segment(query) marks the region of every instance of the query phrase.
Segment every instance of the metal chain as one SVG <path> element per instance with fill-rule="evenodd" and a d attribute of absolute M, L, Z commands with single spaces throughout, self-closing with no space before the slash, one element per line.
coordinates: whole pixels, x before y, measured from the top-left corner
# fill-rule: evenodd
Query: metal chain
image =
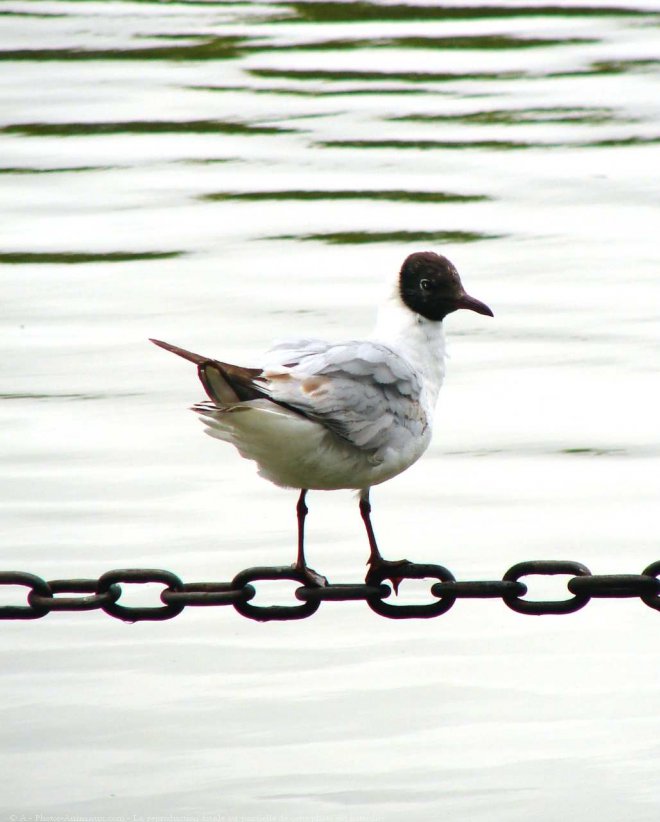
<path fill-rule="evenodd" d="M 528 615 L 565 614 L 580 610 L 593 598 L 639 598 L 651 608 L 660 611 L 660 561 L 653 562 L 640 574 L 620 574 L 596 575 L 580 563 L 568 561 L 525 561 L 508 568 L 501 580 L 481 581 L 457 581 L 451 572 L 441 565 L 408 562 L 396 568 L 396 576 L 402 579 L 431 580 L 429 593 L 433 600 L 425 604 L 396 604 L 396 600 L 386 601 L 393 591 L 384 582 L 391 569 L 384 568 L 368 572 L 365 583 L 310 586 L 304 574 L 292 566 L 255 567 L 242 570 L 229 582 L 204 582 L 184 583 L 175 573 L 160 569 L 119 569 L 106 572 L 98 579 L 64 579 L 47 581 L 36 575 L 24 572 L 0 572 L 0 586 L 24 586 L 28 588 L 26 605 L 0 605 L 0 620 L 36 620 L 53 611 L 80 611 L 101 610 L 113 617 L 128 622 L 168 620 L 176 616 L 187 607 L 232 605 L 239 614 L 256 621 L 291 620 L 307 618 L 316 612 L 322 602 L 363 600 L 379 615 L 394 619 L 435 617 L 447 612 L 458 599 L 501 599 L 511 610 Z M 528 590 L 521 577 L 549 575 L 571 575 L 566 587 L 572 596 L 559 600 L 523 600 Z M 250 603 L 256 594 L 255 583 L 268 580 L 289 580 L 301 583 L 295 592 L 296 604 L 261 606 Z M 119 604 L 126 585 L 156 583 L 164 586 L 160 596 L 163 606 L 140 607 Z"/>

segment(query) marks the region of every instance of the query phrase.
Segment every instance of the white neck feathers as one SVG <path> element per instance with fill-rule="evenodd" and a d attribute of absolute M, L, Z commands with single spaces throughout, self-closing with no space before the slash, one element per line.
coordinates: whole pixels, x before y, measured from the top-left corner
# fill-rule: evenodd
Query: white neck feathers
<path fill-rule="evenodd" d="M 406 307 L 401 300 L 397 288 L 380 308 L 375 328 L 371 336 L 373 340 L 388 346 L 403 358 L 421 375 L 429 404 L 434 407 L 444 377 L 446 357 L 444 331 L 442 322 L 428 320 Z"/>

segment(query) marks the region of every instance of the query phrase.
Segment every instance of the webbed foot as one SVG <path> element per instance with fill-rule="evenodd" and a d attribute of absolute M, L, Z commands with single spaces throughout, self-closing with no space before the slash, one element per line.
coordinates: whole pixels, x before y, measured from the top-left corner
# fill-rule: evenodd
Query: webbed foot
<path fill-rule="evenodd" d="M 396 571 L 403 571 L 410 563 L 408 559 L 394 560 L 386 560 L 380 557 L 368 560 L 369 570 L 366 577 L 366 583 L 375 582 L 380 582 L 384 580 L 389 580 L 392 584 L 395 595 L 398 595 L 398 589 L 401 582 L 405 575 L 398 575 Z"/>
<path fill-rule="evenodd" d="M 306 581 L 310 587 L 325 587 L 329 584 L 327 578 L 307 566 L 301 566 L 297 563 L 294 563 L 292 567 L 301 572 L 304 576 Z"/>

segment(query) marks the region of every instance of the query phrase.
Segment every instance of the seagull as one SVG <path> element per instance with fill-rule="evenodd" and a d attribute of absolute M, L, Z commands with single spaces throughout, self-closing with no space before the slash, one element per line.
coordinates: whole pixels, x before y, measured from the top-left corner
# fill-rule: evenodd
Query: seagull
<path fill-rule="evenodd" d="M 413 253 L 405 259 L 391 293 L 381 307 L 373 333 L 367 339 L 332 342 L 310 337 L 276 342 L 266 354 L 259 369 L 232 365 L 153 338 L 153 343 L 195 364 L 209 400 L 192 406 L 206 425 L 206 434 L 234 445 L 242 456 L 257 463 L 259 474 L 277 485 L 300 490 L 296 508 L 298 531 L 296 568 L 314 588 L 327 584 L 327 580 L 306 565 L 304 531 L 308 490 L 352 489 L 358 491 L 359 509 L 368 536 L 370 574 L 377 571 L 397 589 L 406 560 L 385 560 L 379 551 L 371 521 L 370 489 L 405 471 L 420 458 L 430 443 L 434 410 L 445 373 L 444 318 L 462 308 L 493 317 L 490 307 L 467 294 L 455 267 L 446 257 L 429 251 Z"/>

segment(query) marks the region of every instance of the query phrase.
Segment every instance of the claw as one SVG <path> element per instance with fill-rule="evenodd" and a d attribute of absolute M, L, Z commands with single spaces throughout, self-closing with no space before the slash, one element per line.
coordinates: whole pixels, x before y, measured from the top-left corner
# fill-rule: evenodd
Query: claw
<path fill-rule="evenodd" d="M 393 576 L 386 577 L 392 584 L 393 589 L 396 596 L 398 596 L 398 589 L 403 577 L 399 577 L 392 575 Z"/>
<path fill-rule="evenodd" d="M 406 575 L 397 575 L 396 570 L 402 571 L 409 563 L 408 559 L 397 560 L 395 561 L 379 558 L 366 562 L 369 566 L 369 570 L 367 574 L 367 582 L 372 574 L 378 573 L 379 581 L 384 580 L 389 580 L 392 584 L 395 595 L 398 595 L 399 585 Z"/>

